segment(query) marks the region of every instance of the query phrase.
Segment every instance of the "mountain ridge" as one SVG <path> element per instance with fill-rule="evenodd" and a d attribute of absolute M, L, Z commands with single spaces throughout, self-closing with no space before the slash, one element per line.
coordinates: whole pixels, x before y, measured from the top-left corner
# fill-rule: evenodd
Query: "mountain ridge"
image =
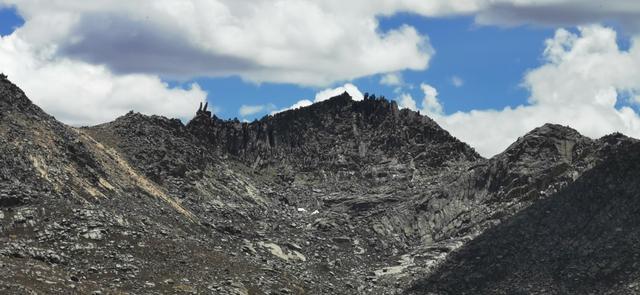
<path fill-rule="evenodd" d="M 448 293 L 469 290 L 487 293 L 509 290 L 514 281 L 497 281 L 501 289 L 485 289 L 480 282 L 461 283 L 465 279 L 450 275 L 452 269 L 487 274 L 491 269 L 467 261 L 469 254 L 489 243 L 499 249 L 517 237 L 508 230 L 515 223 L 522 232 L 534 233 L 541 229 L 518 221 L 541 205 L 566 199 L 567 191 L 588 191 L 588 178 L 618 164 L 616 153 L 634 155 L 635 140 L 617 133 L 593 140 L 568 127 L 548 123 L 524 135 L 503 152 L 487 160 L 438 126 L 433 120 L 384 100 L 353 101 L 347 93 L 304 108 L 267 116 L 250 123 L 219 119 L 200 106 L 190 122 L 131 112 L 111 122 L 84 128 L 67 127 L 32 104 L 18 87 L 0 78 L 0 243 L 0 264 L 7 270 L 0 274 L 0 291 L 5 293 L 100 292 L 167 293 L 186 292 L 228 294 L 399 294 L 407 291 Z M 624 188 L 634 170 L 618 171 L 618 187 Z M 599 201 L 585 197 L 586 207 Z M 521 269 L 516 260 L 510 260 L 512 269 Z M 635 289 L 614 285 L 623 293 Z M 488 257 L 489 265 L 498 258 Z M 640 271 L 628 266 L 625 271 Z"/>

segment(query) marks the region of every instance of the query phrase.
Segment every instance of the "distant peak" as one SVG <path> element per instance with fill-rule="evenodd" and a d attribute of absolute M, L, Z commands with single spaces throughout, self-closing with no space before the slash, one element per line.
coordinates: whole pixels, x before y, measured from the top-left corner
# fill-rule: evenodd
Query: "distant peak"
<path fill-rule="evenodd" d="M 133 110 L 131 110 L 126 113 L 126 114 L 119 117 L 114 120 L 114 122 L 125 121 L 143 120 L 147 118 L 148 116 L 145 115 L 140 113 Z"/>
<path fill-rule="evenodd" d="M 354 102 L 354 101 L 350 94 L 345 91 L 341 94 L 322 101 L 314 103 L 308 107 L 312 107 L 311 108 L 323 105 L 328 106 L 341 106 L 348 105 Z"/>
<path fill-rule="evenodd" d="M 548 136 L 562 138 L 579 138 L 583 137 L 579 132 L 574 129 L 570 127 L 557 124 L 547 123 L 542 126 L 536 128 L 529 132 L 525 137 L 530 136 Z"/>
<path fill-rule="evenodd" d="M 638 140 L 627 136 L 619 132 L 614 132 L 614 133 L 606 135 L 597 140 L 606 146 L 609 145 L 609 146 L 616 145 L 627 142 L 627 143 L 632 142 L 638 142 Z"/>
<path fill-rule="evenodd" d="M 520 158 L 527 154 L 530 157 L 538 158 L 559 157 L 569 162 L 573 159 L 573 152 L 576 146 L 582 146 L 590 144 L 592 140 L 582 135 L 574 129 L 567 126 L 548 123 L 536 128 L 520 138 L 499 155 L 505 155 L 514 160 L 514 158 Z"/>
<path fill-rule="evenodd" d="M 147 115 L 131 110 L 124 115 L 117 118 L 113 121 L 93 126 L 89 126 L 88 128 L 108 128 L 114 126 L 126 126 L 129 128 L 138 128 L 142 126 L 164 126 L 172 128 L 179 128 L 184 125 L 179 119 L 173 118 L 168 118 L 163 116 L 153 115 Z"/>

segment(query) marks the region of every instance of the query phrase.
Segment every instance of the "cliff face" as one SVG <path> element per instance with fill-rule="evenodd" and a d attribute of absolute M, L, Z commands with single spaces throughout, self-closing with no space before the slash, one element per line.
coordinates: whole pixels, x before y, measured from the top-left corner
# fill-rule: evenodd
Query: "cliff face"
<path fill-rule="evenodd" d="M 385 100 L 353 101 L 347 93 L 308 107 L 275 114 L 250 123 L 220 120 L 201 106 L 188 125 L 174 119 L 129 113 L 110 123 L 84 128 L 73 128 L 60 123 L 33 104 L 17 87 L 3 77 L 0 81 L 0 261 L 0 293 L 88 293 L 92 292 L 258 294 L 394 294 L 409 290 L 419 293 L 597 292 L 611 290 L 628 293 L 640 268 L 627 262 L 635 252 L 624 236 L 633 237 L 638 228 L 634 222 L 637 142 L 617 134 L 594 141 L 567 127 L 547 124 L 528 133 L 501 154 L 485 160 L 430 119 Z M 590 278 L 605 282 L 589 284 Z"/>

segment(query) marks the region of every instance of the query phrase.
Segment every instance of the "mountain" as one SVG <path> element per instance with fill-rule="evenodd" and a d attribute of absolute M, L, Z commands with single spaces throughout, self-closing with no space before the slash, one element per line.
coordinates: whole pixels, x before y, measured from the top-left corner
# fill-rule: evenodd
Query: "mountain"
<path fill-rule="evenodd" d="M 4 77 L 0 79 L 0 236 L 0 293 L 16 294 L 63 293 L 99 294 L 124 293 L 303 294 L 434 294 L 555 293 L 633 293 L 638 266 L 634 264 L 635 214 L 637 141 L 617 134 L 593 140 L 568 127 L 546 124 L 525 135 L 500 154 L 486 160 L 428 118 L 383 99 L 352 100 L 346 93 L 304 108 L 277 113 L 249 123 L 219 119 L 201 105 L 190 122 L 130 112 L 112 122 L 80 129 L 62 124 L 33 104 L 18 87 Z"/>
<path fill-rule="evenodd" d="M 285 168 L 298 172 L 317 172 L 321 170 L 354 172 L 361 177 L 368 173 L 365 166 L 387 161 L 395 161 L 404 166 L 411 164 L 413 168 L 441 167 L 452 161 L 472 161 L 481 157 L 467 145 L 454 138 L 430 119 L 408 110 L 399 110 L 396 103 L 385 100 L 375 100 L 353 101 L 347 92 L 326 101 L 294 111 L 282 112 L 249 124 L 230 121 L 224 121 L 201 112 L 187 125 L 187 129 L 217 148 L 239 158 L 252 167 L 268 167 Z"/>
<path fill-rule="evenodd" d="M 429 292 L 448 294 L 636 294 L 640 292 L 638 261 L 640 251 L 637 246 L 639 239 L 640 186 L 637 180 L 640 175 L 640 142 L 621 135 L 611 135 L 596 141 L 598 159 L 594 167 L 583 173 L 573 182 L 552 196 L 535 203 L 506 220 L 501 224 L 488 230 L 447 259 L 447 263 L 429 278 L 414 285 L 412 290 L 420 295 Z"/>

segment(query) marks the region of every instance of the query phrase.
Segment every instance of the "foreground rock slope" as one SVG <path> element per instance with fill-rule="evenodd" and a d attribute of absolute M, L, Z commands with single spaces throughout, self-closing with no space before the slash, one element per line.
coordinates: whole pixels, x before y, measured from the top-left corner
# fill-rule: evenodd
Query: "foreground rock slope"
<path fill-rule="evenodd" d="M 638 266 L 634 264 L 634 208 L 637 142 L 617 134 L 594 141 L 567 127 L 548 124 L 531 131 L 498 156 L 486 159 L 439 127 L 434 121 L 386 100 L 353 101 L 347 93 L 305 108 L 283 112 L 249 123 L 220 120 L 202 107 L 187 125 L 175 119 L 131 113 L 103 125 L 81 128 L 65 126 L 31 103 L 20 89 L 4 78 L 0 80 L 0 267 L 0 293 L 120 293 L 143 294 L 184 293 L 239 294 L 390 294 L 413 293 L 458 294 L 602 292 L 621 293 L 634 291 Z"/>

